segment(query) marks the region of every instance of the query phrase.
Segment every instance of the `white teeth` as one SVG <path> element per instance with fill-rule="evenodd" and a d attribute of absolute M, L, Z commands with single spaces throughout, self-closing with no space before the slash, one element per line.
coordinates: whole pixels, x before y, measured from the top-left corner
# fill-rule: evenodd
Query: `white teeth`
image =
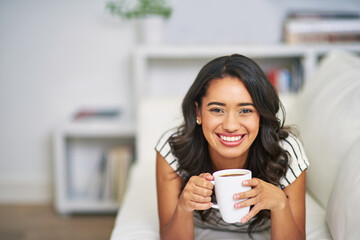
<path fill-rule="evenodd" d="M 220 137 L 222 140 L 231 142 L 238 141 L 242 138 L 242 136 L 238 136 L 234 137 L 233 135 L 233 137 L 229 137 L 221 135 L 220 136 Z"/>

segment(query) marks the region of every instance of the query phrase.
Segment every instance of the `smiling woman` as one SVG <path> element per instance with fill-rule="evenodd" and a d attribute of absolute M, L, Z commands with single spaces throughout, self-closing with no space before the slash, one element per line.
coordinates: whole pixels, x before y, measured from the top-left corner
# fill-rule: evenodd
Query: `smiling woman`
<path fill-rule="evenodd" d="M 168 131 L 161 138 L 157 146 L 157 161 L 156 165 L 158 204 L 161 238 L 176 237 L 180 239 L 192 239 L 194 235 L 194 226 L 222 231 L 246 232 L 267 231 L 271 227 L 272 239 L 305 239 L 305 173 L 309 164 L 300 142 L 291 132 L 289 128 L 285 128 L 276 115 L 282 106 L 274 88 L 256 63 L 245 56 L 235 54 L 214 59 L 203 67 L 183 100 L 182 107 L 184 123 L 176 129 Z M 234 209 L 251 206 L 250 212 L 236 223 L 228 223 L 223 221 L 218 210 L 211 208 L 215 199 L 211 182 L 215 170 L 245 168 L 251 170 L 253 178 L 241 184 L 252 187 L 248 192 L 233 194 Z"/>

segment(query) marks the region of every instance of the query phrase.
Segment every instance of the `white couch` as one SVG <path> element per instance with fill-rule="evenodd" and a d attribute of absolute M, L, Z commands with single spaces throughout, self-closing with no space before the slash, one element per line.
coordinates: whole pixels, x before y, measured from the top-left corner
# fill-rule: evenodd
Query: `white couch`
<path fill-rule="evenodd" d="M 306 231 L 307 239 L 360 239 L 360 173 L 360 118 L 360 59 L 350 54 L 342 52 L 333 52 L 325 58 L 312 78 L 308 80 L 303 92 L 289 107 L 288 116 L 289 122 L 298 124 L 301 136 L 310 161 L 310 166 L 307 176 L 306 213 Z M 154 147 L 161 133 L 180 122 L 180 99 L 172 98 L 148 98 L 142 100 L 139 106 L 137 120 L 137 162 L 132 169 L 127 193 L 118 214 L 110 240 L 129 239 L 159 239 L 155 177 L 155 154 Z M 195 239 L 250 239 L 246 234 L 217 232 L 212 230 L 195 229 Z M 270 239 L 270 231 L 255 234 L 253 239 Z"/>

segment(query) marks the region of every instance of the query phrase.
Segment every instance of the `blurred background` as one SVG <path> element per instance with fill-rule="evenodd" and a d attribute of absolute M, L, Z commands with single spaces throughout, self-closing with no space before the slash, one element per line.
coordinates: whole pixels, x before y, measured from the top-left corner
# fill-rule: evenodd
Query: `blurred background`
<path fill-rule="evenodd" d="M 134 89 L 132 66 L 132 57 L 137 48 L 146 44 L 139 35 L 140 25 L 138 21 L 113 15 L 106 7 L 108 1 L 100 0 L 0 0 L 0 204 L 52 204 L 55 196 L 54 135 L 59 128 L 83 114 L 98 114 L 118 116 L 132 122 L 136 121 L 132 113 Z M 174 0 L 167 3 L 172 9 L 171 14 L 164 23 L 161 39 L 150 40 L 153 45 L 160 47 L 164 45 L 182 48 L 188 46 L 263 46 L 283 44 L 290 44 L 291 40 L 285 41 L 284 26 L 291 12 L 325 11 L 330 12 L 350 12 L 354 15 L 346 17 L 355 18 L 360 11 L 360 0 L 335 0 L 329 1 L 315 0 Z M 359 44 L 359 31 L 351 43 Z M 99 109 L 108 111 L 98 113 Z M 72 142 L 77 145 L 77 138 Z"/>

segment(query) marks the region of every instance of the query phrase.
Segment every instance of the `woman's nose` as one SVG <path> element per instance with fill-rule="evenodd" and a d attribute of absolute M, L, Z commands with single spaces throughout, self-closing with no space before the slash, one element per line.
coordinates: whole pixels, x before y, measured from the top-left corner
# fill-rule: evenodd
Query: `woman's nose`
<path fill-rule="evenodd" d="M 233 132 L 239 129 L 240 127 L 240 123 L 234 114 L 227 114 L 225 118 L 223 123 L 223 127 L 225 131 L 226 130 L 230 132 Z"/>

